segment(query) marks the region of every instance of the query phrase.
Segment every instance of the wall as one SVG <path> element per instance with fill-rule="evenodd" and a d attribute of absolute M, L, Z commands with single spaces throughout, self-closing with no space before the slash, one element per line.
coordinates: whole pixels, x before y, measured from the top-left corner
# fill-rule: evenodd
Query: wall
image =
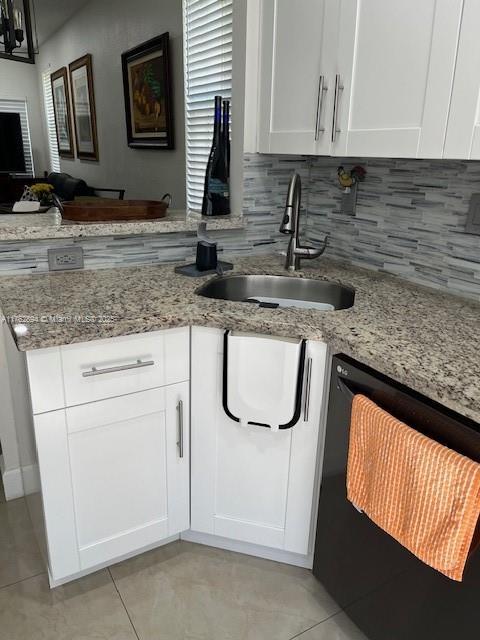
<path fill-rule="evenodd" d="M 40 93 L 40 86 L 38 82 L 38 71 L 36 65 L 0 59 L 0 99 L 11 99 L 26 100 L 28 109 L 30 133 L 34 162 L 36 176 L 42 176 L 44 171 L 49 169 L 49 160 L 43 125 L 43 99 Z"/>
<path fill-rule="evenodd" d="M 16 428 L 16 423 L 11 385 L 12 381 L 8 364 L 7 352 L 8 348 L 8 341 L 11 337 L 6 322 L 0 313 L 0 440 L 1 449 L 0 464 L 0 472 L 7 500 L 23 496 L 23 486 L 20 468 L 20 459 Z"/>
<path fill-rule="evenodd" d="M 92 0 L 78 12 L 41 46 L 36 65 L 38 75 L 48 69 L 52 72 L 87 53 L 92 53 L 100 162 L 61 159 L 62 170 L 75 176 L 84 178 L 88 183 L 98 187 L 127 188 L 126 198 L 159 199 L 166 191 L 173 194 L 175 208 L 185 208 L 185 177 L 182 20 L 182 4 L 180 0 L 141 0 L 134 2 L 127 0 Z M 132 149 L 127 146 L 121 58 L 121 53 L 167 31 L 170 33 L 175 134 L 175 150 L 146 150 Z"/>
<path fill-rule="evenodd" d="M 331 237 L 327 255 L 343 259 L 357 265 L 388 272 L 422 284 L 468 296 L 480 301 L 480 237 L 464 232 L 470 196 L 480 190 L 480 162 L 471 161 L 376 159 L 344 159 L 325 157 L 305 157 L 246 154 L 245 161 L 247 178 L 245 184 L 245 201 L 255 221 L 262 219 L 263 229 L 270 228 L 272 241 L 277 243 L 276 231 L 284 204 L 289 176 L 294 169 L 301 173 L 303 184 L 303 206 L 307 213 L 307 227 L 304 234 L 311 243 L 320 242 L 326 233 Z M 342 193 L 338 185 L 336 171 L 340 163 L 350 168 L 356 164 L 364 165 L 368 171 L 366 181 L 359 186 L 356 215 L 345 214 L 341 208 Z"/>

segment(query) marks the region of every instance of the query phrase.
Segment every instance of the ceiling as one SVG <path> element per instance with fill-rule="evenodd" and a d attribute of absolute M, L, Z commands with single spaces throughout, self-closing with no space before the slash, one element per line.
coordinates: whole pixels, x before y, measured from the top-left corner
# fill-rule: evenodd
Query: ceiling
<path fill-rule="evenodd" d="M 38 42 L 40 46 L 51 36 L 75 13 L 83 6 L 89 2 L 89 0 L 34 0 L 34 7 L 36 18 Z"/>

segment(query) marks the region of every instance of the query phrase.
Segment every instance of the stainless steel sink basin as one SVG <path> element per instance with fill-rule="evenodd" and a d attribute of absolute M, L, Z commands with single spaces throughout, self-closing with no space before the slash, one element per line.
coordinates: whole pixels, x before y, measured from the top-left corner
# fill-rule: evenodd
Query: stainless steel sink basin
<path fill-rule="evenodd" d="M 272 307 L 289 307 L 312 308 L 322 310 L 337 310 L 350 308 L 354 305 L 355 292 L 353 288 L 333 282 L 293 277 L 266 275 L 226 275 L 212 279 L 197 290 L 197 294 L 209 298 L 256 303 L 261 306 Z"/>

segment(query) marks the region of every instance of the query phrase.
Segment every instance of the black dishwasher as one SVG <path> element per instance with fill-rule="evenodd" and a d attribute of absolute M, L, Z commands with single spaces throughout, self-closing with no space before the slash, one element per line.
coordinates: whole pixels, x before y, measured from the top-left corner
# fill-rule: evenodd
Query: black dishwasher
<path fill-rule="evenodd" d="M 351 406 L 354 393 L 362 393 L 391 414 L 436 441 L 480 463 L 480 425 L 461 416 L 345 356 L 334 356 L 332 365 L 324 458 L 313 571 L 322 584 L 369 640 L 477 640 L 480 636 L 480 549 L 469 560 L 462 583 L 454 582 L 424 564 L 378 527 L 365 515 L 357 511 L 346 497 L 346 474 Z"/>

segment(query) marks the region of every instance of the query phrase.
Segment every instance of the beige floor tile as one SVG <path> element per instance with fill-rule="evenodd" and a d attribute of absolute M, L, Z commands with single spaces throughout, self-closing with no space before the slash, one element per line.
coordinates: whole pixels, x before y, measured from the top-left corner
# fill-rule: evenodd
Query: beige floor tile
<path fill-rule="evenodd" d="M 340 613 L 306 632 L 299 635 L 295 640 L 369 640 L 352 622 L 344 613 Z"/>
<path fill-rule="evenodd" d="M 110 576 L 106 570 L 50 591 L 46 576 L 37 576 L 0 590 L 0 637 L 11 640 L 135 640 L 136 636 Z"/>
<path fill-rule="evenodd" d="M 247 556 L 183 542 L 177 542 L 114 566 L 110 569 L 141 640 L 287 640 L 338 611 L 338 607 L 314 578 L 309 571 Z"/>
<path fill-rule="evenodd" d="M 39 551 L 24 499 L 19 499 L 0 504 L 0 587 L 11 584 L 18 581 L 38 574 L 45 571 L 45 565 Z"/>

